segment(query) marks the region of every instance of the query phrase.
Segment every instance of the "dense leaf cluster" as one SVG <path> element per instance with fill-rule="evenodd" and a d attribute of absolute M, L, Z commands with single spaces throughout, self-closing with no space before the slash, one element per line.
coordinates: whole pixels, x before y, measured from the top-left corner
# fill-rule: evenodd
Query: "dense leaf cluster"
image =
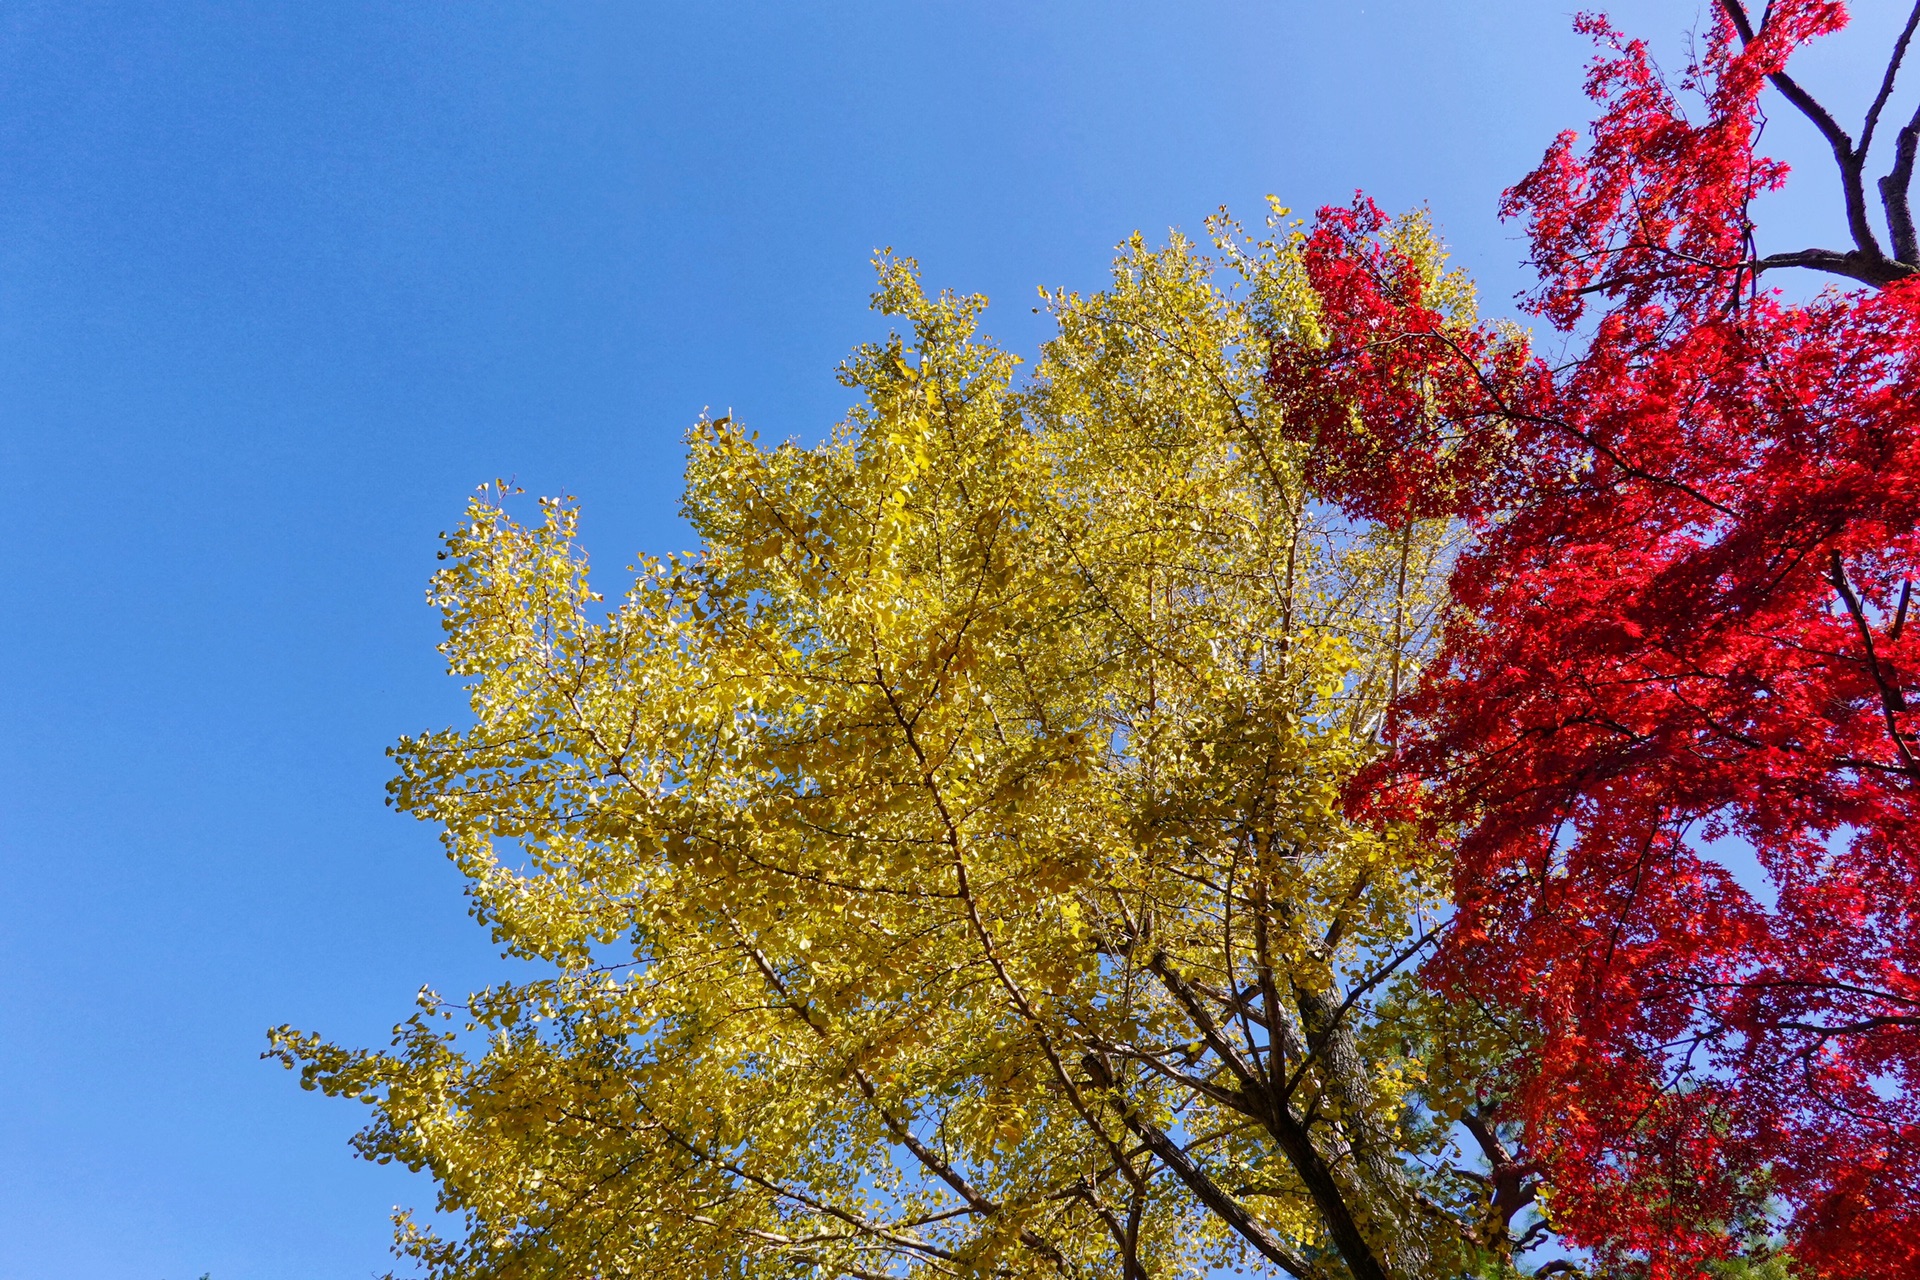
<path fill-rule="evenodd" d="M 1223 222 L 1218 253 L 1130 246 L 1104 294 L 1051 298 L 1060 331 L 1020 390 L 1011 359 L 975 333 L 981 300 L 923 296 L 907 262 L 883 260 L 876 306 L 911 332 L 857 353 L 843 375 L 864 401 L 824 445 L 764 447 L 730 420 L 703 422 L 691 436 L 685 511 L 701 542 L 693 556 L 644 562 L 626 597 L 608 609 L 591 590 L 567 502 L 522 525 L 494 489 L 475 500 L 434 585 L 452 670 L 470 682 L 474 724 L 402 742 L 394 803 L 439 825 L 495 937 L 549 974 L 452 1005 L 429 996 L 387 1053 L 344 1049 L 283 1029 L 276 1050 L 312 1085 L 374 1104 L 362 1152 L 433 1172 L 455 1236 L 404 1220 L 401 1247 L 435 1276 L 1194 1275 L 1233 1263 L 1309 1277 L 1415 1277 L 1504 1258 L 1516 1202 L 1496 1219 L 1444 1119 L 1469 1105 L 1431 1047 L 1445 1031 L 1450 1061 L 1496 1058 L 1497 1022 L 1460 1034 L 1404 976 L 1441 927 L 1445 863 L 1409 822 L 1350 822 L 1343 789 L 1380 751 L 1382 716 L 1430 643 L 1451 525 L 1354 523 L 1319 499 L 1266 385 L 1269 330 L 1314 324 L 1292 237 L 1248 243 Z M 1417 219 L 1392 231 L 1401 250 L 1446 288 L 1431 238 Z"/>
<path fill-rule="evenodd" d="M 1793 49 L 1845 22 L 1837 4 L 1774 3 L 1758 26 L 1729 2 L 1679 87 L 1659 76 L 1644 45 L 1585 19 L 1603 49 L 1587 87 L 1603 111 L 1584 146 L 1569 133 L 1506 198 L 1506 214 L 1525 220 L 1541 282 L 1528 307 L 1584 343 L 1561 369 L 1526 361 L 1497 330 L 1445 345 L 1431 338 L 1434 310 L 1353 212 L 1326 211 L 1315 234 L 1314 288 L 1340 316 L 1330 348 L 1276 357 L 1273 380 L 1282 397 L 1334 397 L 1347 416 L 1304 417 L 1349 510 L 1461 515 L 1478 527 L 1451 580 L 1455 611 L 1421 688 L 1403 704 L 1401 751 L 1353 791 L 1359 810 L 1424 809 L 1454 840 L 1456 924 L 1430 973 L 1449 990 L 1522 1009 L 1541 1040 L 1514 1068 L 1527 1148 L 1551 1185 L 1555 1224 L 1612 1262 L 1674 1274 L 1773 1234 L 1808 1275 L 1912 1275 L 1920 1265 L 1920 752 L 1912 708 L 1920 655 L 1907 613 L 1920 550 L 1920 267 L 1906 203 L 1920 116 L 1899 135 L 1892 173 L 1879 187 L 1895 252 L 1884 254 L 1867 221 L 1861 166 L 1916 22 L 1910 20 L 1857 143 L 1784 72 Z M 1855 248 L 1755 257 L 1751 204 L 1786 172 L 1756 152 L 1761 91 L 1772 82 L 1835 143 Z M 1760 286 L 1763 271 L 1812 266 L 1869 285 L 1794 302 Z M 1403 388 L 1433 364 L 1445 369 L 1440 397 L 1412 404 Z M 1729 853 L 1756 859 L 1772 894 L 1728 872 Z M 1397 462 L 1354 469 L 1361 448 Z"/>

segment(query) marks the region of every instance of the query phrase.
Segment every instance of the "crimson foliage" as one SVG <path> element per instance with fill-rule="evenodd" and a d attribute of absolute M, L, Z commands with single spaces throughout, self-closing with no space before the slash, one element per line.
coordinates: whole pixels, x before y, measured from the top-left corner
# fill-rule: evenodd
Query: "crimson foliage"
<path fill-rule="evenodd" d="M 1737 1251 L 1746 1232 L 1775 1233 L 1804 1274 L 1842 1276 L 1920 1274 L 1920 730 L 1920 623 L 1907 619 L 1920 535 L 1920 261 L 1907 202 L 1920 114 L 1896 136 L 1892 174 L 1878 185 L 1892 250 L 1882 250 L 1869 219 L 1862 165 L 1920 12 L 1916 6 L 1857 143 L 1784 70 L 1794 49 L 1846 22 L 1839 4 L 1775 0 L 1761 24 L 1727 0 L 1681 82 L 1663 81 L 1645 47 L 1592 16 L 1579 21 L 1600 46 L 1587 87 L 1602 111 L 1585 141 L 1564 133 L 1505 199 L 1503 214 L 1525 220 L 1540 284 L 1525 305 L 1580 344 L 1572 363 L 1552 370 L 1494 326 L 1450 326 L 1388 243 L 1371 204 L 1322 211 L 1307 244 L 1306 269 L 1327 313 L 1325 348 L 1275 341 L 1271 385 L 1318 454 L 1329 497 L 1367 518 L 1461 515 L 1475 533 L 1453 576 L 1457 613 L 1426 681 L 1401 707 L 1393 753 L 1356 805 L 1413 798 L 1457 844 L 1457 927 L 1429 972 L 1457 998 L 1494 999 L 1528 1012 L 1539 1041 L 1511 1070 L 1503 1106 L 1544 1175 L 1556 1227 L 1609 1262 L 1676 1276 Z M 1822 129 L 1839 163 L 1852 248 L 1755 257 L 1751 204 L 1787 172 L 1756 152 L 1762 89 L 1770 83 Z M 1763 275 L 1789 266 L 1830 272 L 1847 283 L 1799 303 L 1763 287 Z M 1728 871 L 1728 852 L 1746 849 L 1766 872 L 1770 895 Z"/>

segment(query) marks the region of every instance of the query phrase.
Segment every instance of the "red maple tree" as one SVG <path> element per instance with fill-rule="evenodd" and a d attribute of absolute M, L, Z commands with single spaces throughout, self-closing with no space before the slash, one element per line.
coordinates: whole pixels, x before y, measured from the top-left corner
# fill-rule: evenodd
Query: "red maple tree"
<path fill-rule="evenodd" d="M 1540 284 L 1524 305 L 1581 343 L 1577 359 L 1551 370 L 1498 327 L 1450 323 L 1388 241 L 1372 204 L 1322 211 L 1306 245 L 1307 272 L 1326 309 L 1326 346 L 1275 341 L 1271 385 L 1318 456 L 1328 498 L 1371 520 L 1463 515 L 1475 531 L 1453 577 L 1457 613 L 1425 681 L 1401 706 L 1392 753 L 1355 804 L 1412 794 L 1456 845 L 1457 921 L 1431 972 L 1444 990 L 1524 1008 L 1539 1034 L 1492 1113 L 1518 1124 L 1561 1233 L 1609 1264 L 1657 1275 L 1697 1275 L 1703 1260 L 1736 1254 L 1750 1231 L 1774 1236 L 1806 1276 L 1920 1275 L 1920 718 L 1920 623 L 1907 620 L 1920 549 L 1920 262 L 1908 197 L 1920 136 L 1920 110 L 1894 136 L 1890 168 L 1869 199 L 1865 168 L 1920 15 L 1907 18 L 1857 141 L 1785 69 L 1793 51 L 1847 21 L 1835 2 L 1775 0 L 1757 23 L 1737 0 L 1726 0 L 1678 84 L 1601 17 L 1578 20 L 1601 47 L 1586 87 L 1602 110 L 1584 141 L 1566 132 L 1504 200 L 1503 215 L 1525 220 Z M 1768 84 L 1816 125 L 1837 159 L 1851 248 L 1757 255 L 1751 205 L 1787 173 L 1756 150 Z M 1809 301 L 1790 301 L 1765 282 L 1790 266 L 1841 280 Z M 1726 851 L 1744 848 L 1766 873 L 1766 889 L 1731 874 Z"/>

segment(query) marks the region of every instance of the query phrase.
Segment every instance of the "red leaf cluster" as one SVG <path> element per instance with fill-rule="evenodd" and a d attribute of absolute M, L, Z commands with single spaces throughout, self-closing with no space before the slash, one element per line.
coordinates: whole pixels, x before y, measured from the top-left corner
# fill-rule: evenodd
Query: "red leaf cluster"
<path fill-rule="evenodd" d="M 1323 208 L 1302 249 L 1302 265 L 1321 306 L 1319 341 L 1281 338 L 1273 342 L 1270 385 L 1287 410 L 1289 430 L 1312 441 L 1314 466 L 1323 486 L 1356 518 L 1392 524 L 1456 513 L 1482 514 L 1496 504 L 1510 484 L 1512 426 L 1550 386 L 1518 335 L 1459 320 L 1434 297 L 1423 264 L 1385 238 L 1390 220 L 1363 194 L 1348 209 Z"/>
<path fill-rule="evenodd" d="M 1585 146 L 1564 134 L 1506 199 L 1503 212 L 1526 220 L 1540 284 L 1528 308 L 1586 341 L 1578 359 L 1552 374 L 1491 328 L 1450 326 L 1409 282 L 1370 203 L 1323 211 L 1308 243 L 1307 272 L 1327 312 L 1324 350 L 1276 341 L 1271 384 L 1318 460 L 1326 497 L 1371 520 L 1455 514 L 1477 525 L 1453 579 L 1457 612 L 1425 682 L 1406 703 L 1395 756 L 1367 783 L 1376 797 L 1418 784 L 1436 831 L 1455 832 L 1458 920 L 1432 974 L 1445 988 L 1525 1009 L 1538 1029 L 1538 1049 L 1515 1067 L 1513 1110 L 1553 1189 L 1555 1224 L 1569 1239 L 1662 1275 L 1692 1275 L 1750 1228 L 1779 1232 L 1805 1275 L 1920 1275 L 1920 712 L 1920 626 L 1907 604 L 1920 561 L 1920 281 L 1824 294 L 1800 304 L 1757 286 L 1748 206 L 1786 171 L 1755 152 L 1758 93 L 1797 46 L 1844 23 L 1838 4 L 1778 0 L 1748 40 L 1723 15 L 1677 91 L 1601 19 L 1581 19 L 1603 48 L 1587 87 L 1603 110 Z M 1765 872 L 1766 888 L 1727 869 L 1744 852 Z M 1704 100 L 1702 124 L 1682 114 L 1682 92 Z"/>

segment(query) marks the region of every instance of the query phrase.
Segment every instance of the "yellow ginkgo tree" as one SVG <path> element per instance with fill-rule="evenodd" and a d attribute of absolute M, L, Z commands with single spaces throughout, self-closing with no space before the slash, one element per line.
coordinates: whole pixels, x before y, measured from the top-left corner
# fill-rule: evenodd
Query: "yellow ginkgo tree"
<path fill-rule="evenodd" d="M 481 918 L 529 975 L 454 1003 L 429 994 L 386 1051 L 352 1050 L 282 1027 L 272 1050 L 313 1086 L 372 1105 L 360 1153 L 431 1172 L 439 1212 L 401 1220 L 398 1249 L 434 1277 L 1197 1276 L 1223 1266 L 1329 1279 L 1433 1276 L 1492 1265 L 1473 1184 L 1448 1170 L 1447 1090 L 1424 1002 L 1404 975 L 1445 917 L 1444 865 L 1410 830 L 1347 821 L 1342 788 L 1380 749 L 1382 710 L 1429 645 L 1451 531 L 1442 524 L 1360 528 L 1323 505 L 1264 388 L 1269 333 L 1312 336 L 1314 319 L 1286 228 L 1260 239 L 1219 221 L 1212 247 L 1126 245 L 1105 293 L 1048 297 L 1059 330 L 1029 375 L 976 331 L 983 299 L 923 294 L 910 261 L 882 258 L 876 306 L 908 332 L 857 352 L 842 374 L 863 400 L 823 444 L 766 446 L 724 417 L 692 430 L 684 511 L 699 540 L 694 553 L 644 562 L 617 604 L 592 590 L 567 500 L 517 522 L 504 489 L 483 490 L 451 536 L 430 597 L 444 612 L 448 663 L 471 689 L 472 724 L 401 741 L 393 803 L 440 826 Z M 1446 281 L 1422 221 L 1395 232 Z"/>

